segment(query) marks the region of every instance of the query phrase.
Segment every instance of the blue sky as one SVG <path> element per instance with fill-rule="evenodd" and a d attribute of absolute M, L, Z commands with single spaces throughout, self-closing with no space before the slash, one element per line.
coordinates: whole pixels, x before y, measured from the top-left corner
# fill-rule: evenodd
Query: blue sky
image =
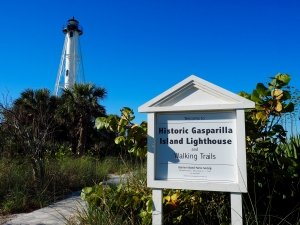
<path fill-rule="evenodd" d="M 1 31 L 0 36 L 0 93 L 6 94 L 8 89 L 11 97 L 16 98 L 27 88 L 49 88 L 53 93 L 64 39 L 61 26 L 74 16 L 83 28 L 83 34 L 80 38 L 86 81 L 94 83 L 107 89 L 109 95 L 102 103 L 106 108 L 108 113 L 118 113 L 123 106 L 131 107 L 135 112 L 139 124 L 147 115 L 138 113 L 138 107 L 192 74 L 235 93 L 242 91 L 252 92 L 258 82 L 268 82 L 268 77 L 281 73 L 288 73 L 292 76 L 291 84 L 299 89 L 300 81 L 300 1 L 256 0 L 247 1 L 227 0 L 197 0 L 192 1 L 166 0 L 136 0 L 60 1 L 56 0 L 48 1 L 32 0 L 28 1 L 14 0 L 2 0 L 0 10 Z"/>

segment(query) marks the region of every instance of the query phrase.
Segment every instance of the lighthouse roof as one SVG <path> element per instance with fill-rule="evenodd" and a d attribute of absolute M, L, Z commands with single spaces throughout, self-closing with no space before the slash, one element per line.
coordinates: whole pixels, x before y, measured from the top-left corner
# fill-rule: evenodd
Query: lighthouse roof
<path fill-rule="evenodd" d="M 68 20 L 68 22 L 74 21 L 75 22 L 79 23 L 79 21 L 75 19 L 74 20 L 74 16 L 73 18 Z"/>
<path fill-rule="evenodd" d="M 77 20 L 73 17 L 73 18 L 68 20 L 68 23 L 63 26 L 63 33 L 65 34 L 69 32 L 67 31 L 76 31 L 80 34 L 78 35 L 82 35 L 83 31 L 83 30 L 82 26 L 79 25 L 79 21 Z"/>

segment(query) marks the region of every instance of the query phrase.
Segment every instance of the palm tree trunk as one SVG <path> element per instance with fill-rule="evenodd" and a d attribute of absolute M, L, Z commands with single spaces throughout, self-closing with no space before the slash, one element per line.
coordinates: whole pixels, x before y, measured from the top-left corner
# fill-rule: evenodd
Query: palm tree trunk
<path fill-rule="evenodd" d="M 80 155 L 84 154 L 84 148 L 85 148 L 84 144 L 85 134 L 84 136 L 85 131 L 85 127 L 84 125 L 83 118 L 81 115 L 79 122 L 80 126 L 79 127 L 79 135 L 77 147 L 77 154 Z"/>
<path fill-rule="evenodd" d="M 87 135 L 88 128 L 88 124 L 87 119 L 83 119 L 79 122 L 81 122 L 81 124 L 79 132 L 79 136 L 77 149 L 77 154 L 85 154 L 86 146 L 86 142 L 88 134 Z M 91 116 L 87 116 L 88 119 Z"/>
<path fill-rule="evenodd" d="M 33 171 L 33 177 L 35 183 L 38 179 L 38 170 L 36 162 L 34 158 L 32 156 L 30 162 L 31 160 L 31 163 Z"/>

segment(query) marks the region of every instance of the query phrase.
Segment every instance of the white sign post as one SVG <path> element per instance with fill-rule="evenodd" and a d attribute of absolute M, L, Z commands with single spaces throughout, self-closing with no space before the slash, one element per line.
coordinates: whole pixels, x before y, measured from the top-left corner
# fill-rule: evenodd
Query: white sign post
<path fill-rule="evenodd" d="M 199 190 L 231 192 L 231 212 L 232 224 L 242 224 L 242 206 L 241 193 L 247 192 L 246 152 L 245 145 L 245 135 L 244 108 L 254 108 L 255 103 L 192 75 L 160 95 L 139 107 L 139 112 L 148 112 L 148 140 L 147 185 L 153 189 L 153 224 L 162 224 L 162 188 Z"/>

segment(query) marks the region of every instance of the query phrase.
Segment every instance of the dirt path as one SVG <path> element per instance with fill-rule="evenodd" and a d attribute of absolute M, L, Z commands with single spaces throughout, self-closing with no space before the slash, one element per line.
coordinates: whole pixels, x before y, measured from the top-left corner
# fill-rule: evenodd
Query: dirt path
<path fill-rule="evenodd" d="M 17 214 L 13 214 L 11 215 L 1 216 L 0 214 L 0 225 L 2 225 L 9 221 L 13 219 L 17 216 Z"/>

